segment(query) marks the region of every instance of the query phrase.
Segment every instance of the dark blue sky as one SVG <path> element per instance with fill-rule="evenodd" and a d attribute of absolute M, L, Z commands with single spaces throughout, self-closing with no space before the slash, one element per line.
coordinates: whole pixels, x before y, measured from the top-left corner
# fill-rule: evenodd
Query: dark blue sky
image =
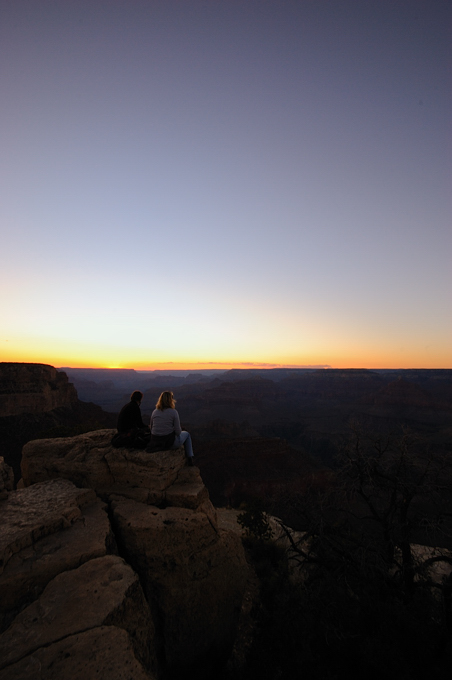
<path fill-rule="evenodd" d="M 255 362 L 297 365 L 322 364 L 337 366 L 451 366 L 451 49 L 451 2 L 394 0 L 206 1 L 0 0 L 1 174 L 2 285 L 0 345 L 5 360 L 44 361 L 58 365 L 108 365 L 149 367 L 160 362 Z"/>

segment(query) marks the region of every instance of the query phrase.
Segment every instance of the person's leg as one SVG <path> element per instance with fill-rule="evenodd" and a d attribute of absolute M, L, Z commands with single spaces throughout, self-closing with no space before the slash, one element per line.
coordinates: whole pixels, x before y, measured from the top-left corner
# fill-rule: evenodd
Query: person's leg
<path fill-rule="evenodd" d="M 176 435 L 174 443 L 171 449 L 176 449 L 183 445 L 184 446 L 185 454 L 188 458 L 193 458 L 193 451 L 191 439 L 190 434 L 186 431 L 182 431 L 180 435 Z"/>

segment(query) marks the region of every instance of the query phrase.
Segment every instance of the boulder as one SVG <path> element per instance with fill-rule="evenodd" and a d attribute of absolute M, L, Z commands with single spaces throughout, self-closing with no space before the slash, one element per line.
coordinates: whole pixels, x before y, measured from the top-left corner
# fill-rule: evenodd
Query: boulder
<path fill-rule="evenodd" d="M 67 637 L 44 648 L 40 648 L 30 655 L 0 671 L 0 680 L 90 680 L 96 678 L 96 680 L 154 680 L 154 676 L 147 672 L 136 658 L 130 637 L 125 630 L 114 626 L 102 626 L 78 634 Z"/>
<path fill-rule="evenodd" d="M 113 519 L 117 540 L 123 554 L 139 575 L 157 627 L 157 632 L 163 640 L 163 658 L 171 673 L 176 675 L 184 669 L 217 663 L 226 659 L 232 647 L 248 573 L 243 547 L 239 535 L 223 530 L 214 525 L 206 513 L 195 509 L 176 507 L 159 508 L 145 505 L 129 500 L 122 500 L 113 504 Z"/>
<path fill-rule="evenodd" d="M 131 494 L 135 491 L 148 492 L 144 500 L 136 499 L 153 505 L 165 502 L 165 497 L 167 489 L 176 482 L 180 471 L 184 468 L 186 461 L 183 449 L 164 451 L 153 453 L 148 453 L 144 451 L 110 447 L 109 451 L 104 455 L 113 479 L 113 484 L 110 489 L 98 489 L 99 494 L 117 493 L 134 498 Z"/>
<path fill-rule="evenodd" d="M 91 489 L 78 489 L 68 480 L 51 480 L 28 488 L 10 492 L 8 498 L 0 502 L 0 513 L 2 520 L 0 527 L 0 630 L 8 624 L 13 614 L 25 604 L 34 600 L 42 591 L 49 581 L 62 571 L 75 568 L 88 560 L 115 551 L 115 542 L 104 506 Z"/>
<path fill-rule="evenodd" d="M 23 482 L 26 487 L 46 480 L 58 478 L 68 479 L 81 488 L 88 488 L 95 489 L 112 485 L 114 480 L 104 455 L 112 449 L 110 442 L 114 430 L 99 430 L 74 437 L 35 440 L 27 443 L 22 450 L 22 461 L 21 466 Z"/>
<path fill-rule="evenodd" d="M 154 632 L 150 611 L 137 576 L 119 556 L 108 555 L 87 562 L 78 568 L 58 575 L 48 584 L 39 598 L 20 613 L 9 627 L 0 637 L 0 669 L 12 664 L 34 653 L 40 648 L 46 647 L 67 637 L 95 628 L 114 625 L 127 631 L 132 642 L 137 657 L 147 667 L 151 667 L 151 654 Z"/>
<path fill-rule="evenodd" d="M 0 457 L 0 500 L 5 500 L 8 496 L 8 492 L 13 490 L 14 486 L 14 474 L 12 468 L 6 464 L 3 457 Z"/>
<path fill-rule="evenodd" d="M 166 500 L 166 491 L 177 481 L 180 471 L 184 468 L 186 461 L 183 449 L 149 453 L 137 449 L 115 448 L 110 443 L 115 430 L 99 430 L 73 437 L 37 440 L 29 442 L 23 448 L 21 465 L 23 481 L 26 487 L 45 480 L 57 478 L 70 479 L 76 486 L 94 489 L 101 498 L 108 500 L 111 495 L 124 496 L 148 504 L 164 504 Z"/>

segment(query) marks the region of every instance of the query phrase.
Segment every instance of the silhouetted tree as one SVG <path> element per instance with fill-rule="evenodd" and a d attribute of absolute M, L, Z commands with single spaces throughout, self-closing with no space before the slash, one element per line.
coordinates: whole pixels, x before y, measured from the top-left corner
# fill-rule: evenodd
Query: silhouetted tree
<path fill-rule="evenodd" d="M 307 678 L 349 678 L 351 668 L 369 678 L 394 678 L 410 680 L 446 670 L 451 665 L 451 602 L 452 580 L 446 569 L 452 562 L 440 513 L 447 515 L 447 494 L 451 492 L 449 462 L 427 450 L 420 439 L 405 431 L 396 437 L 381 437 L 367 433 L 355 426 L 349 438 L 343 442 L 334 483 L 327 491 L 312 487 L 303 495 L 288 497 L 287 502 L 296 507 L 304 527 L 303 533 L 295 533 L 281 522 L 291 547 L 288 553 L 290 564 L 297 565 L 290 579 L 267 579 L 277 590 L 267 592 L 257 636 L 250 656 L 249 678 L 303 677 Z M 443 577 L 433 574 L 433 568 L 439 562 L 445 567 Z M 430 547 L 415 546 L 424 538 Z"/>

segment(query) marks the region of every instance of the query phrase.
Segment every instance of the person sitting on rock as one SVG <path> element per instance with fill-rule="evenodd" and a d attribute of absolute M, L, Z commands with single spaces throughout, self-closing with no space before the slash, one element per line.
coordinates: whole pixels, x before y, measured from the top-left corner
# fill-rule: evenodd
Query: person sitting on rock
<path fill-rule="evenodd" d="M 151 416 L 150 424 L 151 432 L 151 440 L 150 445 L 147 450 L 150 452 L 162 450 L 176 449 L 183 445 L 185 450 L 185 454 L 189 465 L 194 465 L 193 449 L 190 434 L 186 431 L 181 429 L 179 415 L 175 407 L 176 402 L 172 391 L 163 391 L 156 404 L 156 407 Z"/>
<path fill-rule="evenodd" d="M 120 412 L 118 417 L 117 426 L 118 434 L 113 437 L 112 444 L 116 446 L 130 446 L 136 448 L 144 448 L 149 443 L 150 435 L 149 428 L 143 423 L 140 406 L 143 397 L 143 393 L 139 391 L 134 391 L 131 396 L 130 402 L 123 407 Z"/>

